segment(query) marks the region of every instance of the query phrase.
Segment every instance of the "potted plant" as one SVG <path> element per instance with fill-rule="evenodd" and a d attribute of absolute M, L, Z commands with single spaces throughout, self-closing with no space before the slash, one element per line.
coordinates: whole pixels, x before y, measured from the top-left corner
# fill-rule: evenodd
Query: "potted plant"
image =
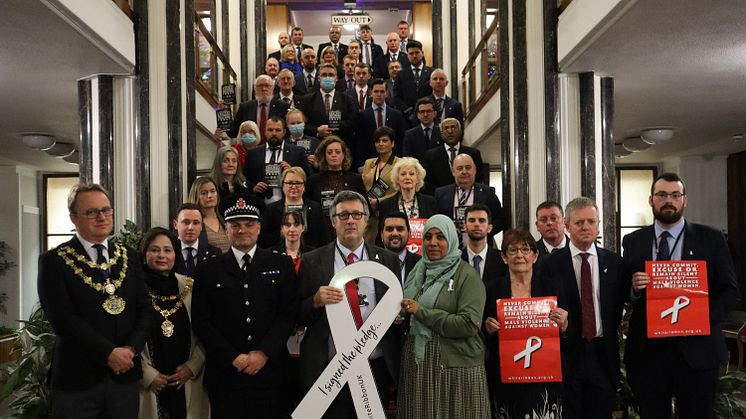
<path fill-rule="evenodd" d="M 15 329 L 0 325 L 0 364 L 11 360 L 11 354 L 14 343 L 17 337 Z M 0 277 L 4 276 L 7 272 L 9 270 L 16 266 L 15 262 L 8 257 L 9 249 L 7 245 L 4 241 L 0 241 Z M 8 299 L 8 295 L 4 292 L 0 294 L 0 312 L 4 317 L 7 313 L 6 303 Z"/>

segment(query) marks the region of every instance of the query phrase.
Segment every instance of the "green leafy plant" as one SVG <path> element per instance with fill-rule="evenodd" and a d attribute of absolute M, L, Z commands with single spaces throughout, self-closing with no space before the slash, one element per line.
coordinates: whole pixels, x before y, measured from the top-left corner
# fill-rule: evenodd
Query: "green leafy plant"
<path fill-rule="evenodd" d="M 8 257 L 9 248 L 4 241 L 0 241 L 0 278 L 9 270 L 16 266 L 16 263 Z M 4 292 L 0 294 L 0 314 L 4 315 L 7 314 L 7 310 L 6 303 L 8 299 L 8 295 Z M 9 334 L 14 332 L 14 329 L 3 326 L 0 326 L 0 336 Z"/>
<path fill-rule="evenodd" d="M 123 227 L 115 234 L 111 237 L 112 241 L 117 242 L 129 248 L 134 251 L 137 251 L 138 247 L 143 235 L 143 232 L 141 228 L 131 220 L 126 220 Z"/>
<path fill-rule="evenodd" d="M 719 383 L 715 401 L 715 412 L 717 417 L 726 419 L 737 418 L 746 419 L 746 393 L 744 393 L 744 386 L 746 383 L 746 373 L 739 371 L 731 371 L 721 376 Z"/>

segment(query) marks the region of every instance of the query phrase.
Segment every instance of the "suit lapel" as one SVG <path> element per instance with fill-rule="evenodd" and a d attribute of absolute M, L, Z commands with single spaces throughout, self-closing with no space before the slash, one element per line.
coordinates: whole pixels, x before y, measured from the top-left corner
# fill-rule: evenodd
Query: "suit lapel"
<path fill-rule="evenodd" d="M 599 279 L 599 305 L 601 306 L 596 308 L 601 314 L 602 325 L 604 330 L 607 329 L 605 325 L 610 323 L 606 321 L 606 311 L 602 309 L 606 306 L 602 302 L 608 301 L 612 301 L 614 296 L 609 295 L 610 287 L 608 283 L 609 273 L 609 261 L 602 249 L 600 249 L 596 245 L 596 250 L 598 259 Z"/>

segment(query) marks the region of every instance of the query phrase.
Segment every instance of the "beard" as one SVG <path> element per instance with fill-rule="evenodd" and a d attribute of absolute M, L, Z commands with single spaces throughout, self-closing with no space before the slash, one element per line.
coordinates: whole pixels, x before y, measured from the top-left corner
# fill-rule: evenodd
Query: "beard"
<path fill-rule="evenodd" d="M 660 222 L 664 224 L 673 224 L 677 222 L 683 217 L 684 207 L 677 211 L 676 208 L 670 205 L 665 205 L 658 210 L 653 209 L 654 218 Z M 665 211 L 667 210 L 673 210 L 671 211 Z"/>
<path fill-rule="evenodd" d="M 467 232 L 467 235 L 471 242 L 477 242 L 483 239 L 487 236 L 486 234 L 478 233 L 471 233 Z"/>
<path fill-rule="evenodd" d="M 394 241 L 390 240 L 386 246 L 386 250 L 387 249 L 397 254 L 398 254 L 403 250 L 404 250 L 406 246 L 406 242 L 401 238 L 399 238 L 398 242 L 400 243 L 397 245 L 393 245 Z"/>

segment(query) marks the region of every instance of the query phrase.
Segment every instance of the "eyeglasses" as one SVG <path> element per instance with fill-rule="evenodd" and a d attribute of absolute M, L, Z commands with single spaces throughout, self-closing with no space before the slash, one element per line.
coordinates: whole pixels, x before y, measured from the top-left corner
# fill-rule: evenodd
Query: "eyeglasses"
<path fill-rule="evenodd" d="M 98 209 L 94 208 L 88 209 L 82 213 L 86 218 L 91 219 L 96 219 L 101 213 L 104 217 L 108 217 L 112 215 L 114 210 L 110 207 L 104 207 Z M 73 215 L 78 215 L 80 214 L 74 211 Z"/>
<path fill-rule="evenodd" d="M 287 181 L 283 182 L 283 184 L 289 187 L 300 187 L 304 185 L 304 182 L 296 181 Z"/>
<path fill-rule="evenodd" d="M 364 217 L 362 216 L 367 216 L 368 214 L 364 212 L 343 212 L 335 215 L 342 221 L 346 221 L 351 217 L 355 220 L 360 220 Z"/>
<path fill-rule="evenodd" d="M 514 247 L 510 246 L 512 247 L 508 247 L 506 253 L 511 256 L 516 256 L 519 252 L 523 255 L 528 255 L 532 253 L 533 249 L 529 247 L 519 247 L 521 248 Z"/>
<path fill-rule="evenodd" d="M 560 217 L 556 216 L 551 216 L 549 217 L 541 217 L 536 220 L 540 222 L 540 223 L 545 224 L 549 222 L 556 223 L 560 221 Z"/>
<path fill-rule="evenodd" d="M 661 191 L 654 194 L 653 196 L 657 199 L 661 201 L 663 201 L 670 197 L 672 200 L 677 201 L 681 200 L 681 199 L 686 195 L 682 193 L 677 191 L 677 192 L 668 193 L 664 192 Z"/>

